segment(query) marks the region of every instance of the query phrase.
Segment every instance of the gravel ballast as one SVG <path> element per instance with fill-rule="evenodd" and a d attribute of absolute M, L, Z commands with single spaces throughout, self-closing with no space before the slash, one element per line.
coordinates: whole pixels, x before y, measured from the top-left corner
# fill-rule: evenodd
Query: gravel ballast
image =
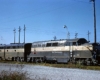
<path fill-rule="evenodd" d="M 78 69 L 64 68 L 59 68 L 49 67 L 37 65 L 27 65 L 27 64 L 19 66 L 21 65 L 17 64 L 14 64 L 0 63 L 0 71 L 4 70 L 8 70 L 9 71 L 10 70 L 15 71 L 13 70 L 25 71 L 29 74 L 28 75 L 31 79 L 42 80 L 100 80 L 100 71 L 98 70 L 99 71 L 95 70 L 88 70 Z"/>

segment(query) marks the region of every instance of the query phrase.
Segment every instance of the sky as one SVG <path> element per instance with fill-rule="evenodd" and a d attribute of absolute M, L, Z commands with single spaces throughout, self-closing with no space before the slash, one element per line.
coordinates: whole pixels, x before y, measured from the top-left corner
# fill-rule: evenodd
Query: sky
<path fill-rule="evenodd" d="M 84 38 L 88 40 L 88 30 L 90 33 L 89 38 L 90 42 L 94 42 L 94 26 L 93 7 L 93 3 L 88 0 L 0 0 L 0 44 L 6 44 L 13 43 L 14 41 L 14 31 L 12 30 L 16 29 L 15 39 L 17 44 L 19 41 L 19 34 L 18 30 L 19 26 L 21 27 L 20 38 L 20 42 L 23 43 L 24 41 L 24 24 L 26 28 L 25 33 L 25 41 L 26 43 L 30 43 L 36 41 L 53 40 L 55 35 L 56 37 L 56 39 L 64 39 L 68 38 L 72 39 L 75 38 L 75 33 L 77 33 L 77 38 Z M 100 10 L 100 0 L 97 0 L 95 1 L 96 5 L 96 22 L 97 38 L 97 42 L 100 42 L 100 36 L 99 38 L 100 32 Z M 70 34 L 69 38 L 68 36 L 68 31 Z M 64 28 L 64 26 L 65 25 L 68 27 Z"/>

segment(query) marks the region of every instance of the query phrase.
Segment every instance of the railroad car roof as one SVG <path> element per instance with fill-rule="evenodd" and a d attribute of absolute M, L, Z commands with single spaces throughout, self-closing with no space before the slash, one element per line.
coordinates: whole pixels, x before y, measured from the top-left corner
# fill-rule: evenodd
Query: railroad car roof
<path fill-rule="evenodd" d="M 63 43 L 67 41 L 68 42 L 78 42 L 83 41 L 87 42 L 88 41 L 84 38 L 76 38 L 74 39 L 62 39 L 56 40 L 52 40 L 40 41 L 33 42 L 33 44 L 36 43 L 48 43 L 59 42 L 59 43 L 62 42 L 63 42 Z"/>
<path fill-rule="evenodd" d="M 24 46 L 24 44 L 22 43 L 17 44 L 19 43 L 15 44 L 17 43 L 14 44 L 10 43 L 12 44 L 0 44 L 0 47 L 9 46 Z"/>

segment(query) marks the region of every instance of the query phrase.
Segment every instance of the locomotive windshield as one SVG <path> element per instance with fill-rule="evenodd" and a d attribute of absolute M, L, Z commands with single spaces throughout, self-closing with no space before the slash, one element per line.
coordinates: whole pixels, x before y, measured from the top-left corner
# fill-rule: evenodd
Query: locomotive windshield
<path fill-rule="evenodd" d="M 88 43 L 86 39 L 82 38 L 78 40 L 77 43 L 79 45 L 81 45 L 85 43 Z"/>
<path fill-rule="evenodd" d="M 83 38 L 77 38 L 75 39 L 71 39 L 67 40 L 66 45 L 68 45 L 72 43 L 72 45 L 81 45 L 89 42 L 85 39 Z"/>

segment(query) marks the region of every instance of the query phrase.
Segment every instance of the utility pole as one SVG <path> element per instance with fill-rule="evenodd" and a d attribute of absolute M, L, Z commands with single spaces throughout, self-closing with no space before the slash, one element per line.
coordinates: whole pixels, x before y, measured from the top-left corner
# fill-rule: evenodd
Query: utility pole
<path fill-rule="evenodd" d="M 78 33 L 75 33 L 75 38 L 77 38 Z"/>
<path fill-rule="evenodd" d="M 19 44 L 20 42 L 20 33 L 21 29 L 19 25 L 19 31 L 18 29 L 19 33 Z"/>
<path fill-rule="evenodd" d="M 94 43 L 96 43 L 96 19 L 95 6 L 95 0 L 91 0 L 89 1 L 93 2 L 94 15 Z"/>
<path fill-rule="evenodd" d="M 14 42 L 15 44 L 15 39 L 16 29 L 14 28 L 13 32 L 14 30 Z"/>
<path fill-rule="evenodd" d="M 68 39 L 70 39 L 70 32 L 68 32 L 68 33 L 67 36 L 68 34 Z"/>
<path fill-rule="evenodd" d="M 24 44 L 25 42 L 25 32 L 26 28 L 24 24 Z"/>
<path fill-rule="evenodd" d="M 56 37 L 56 36 L 54 36 L 54 40 L 58 39 Z"/>
<path fill-rule="evenodd" d="M 64 29 L 65 27 L 68 33 L 68 31 L 68 29 L 66 25 L 64 25 Z M 68 34 L 67 35 L 66 42 L 68 38 Z"/>
<path fill-rule="evenodd" d="M 88 40 L 90 43 L 89 37 L 90 33 L 89 30 L 87 36 L 88 34 Z"/>

